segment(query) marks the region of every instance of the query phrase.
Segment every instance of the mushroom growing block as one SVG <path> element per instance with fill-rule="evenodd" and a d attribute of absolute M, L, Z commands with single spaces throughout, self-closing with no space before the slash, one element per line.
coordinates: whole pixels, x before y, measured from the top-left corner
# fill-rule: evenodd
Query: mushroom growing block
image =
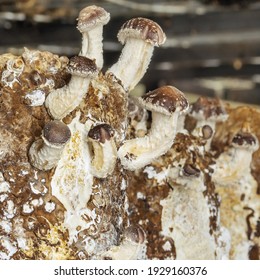
<path fill-rule="evenodd" d="M 140 106 L 149 110 L 152 112 L 152 122 L 150 131 L 144 137 L 127 140 L 125 142 L 118 150 L 118 155 L 125 169 L 134 170 L 139 169 L 152 162 L 152 160 L 166 153 L 172 147 L 177 130 L 177 124 L 179 115 L 187 111 L 189 105 L 183 93 L 176 88 L 171 86 L 164 86 L 147 93 L 138 99 Z"/>

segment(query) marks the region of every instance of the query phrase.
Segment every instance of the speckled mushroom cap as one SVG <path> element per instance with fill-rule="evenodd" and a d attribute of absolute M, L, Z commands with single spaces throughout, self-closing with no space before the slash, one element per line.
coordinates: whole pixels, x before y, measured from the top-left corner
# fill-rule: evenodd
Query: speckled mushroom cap
<path fill-rule="evenodd" d="M 71 74 L 76 76 L 85 77 L 90 77 L 94 78 L 98 73 L 98 69 L 96 65 L 95 61 L 83 56 L 75 56 L 71 58 L 67 67 L 67 71 Z"/>
<path fill-rule="evenodd" d="M 89 130 L 88 137 L 93 140 L 97 141 L 101 143 L 105 143 L 106 140 L 110 140 L 114 135 L 114 131 L 112 127 L 110 125 L 106 124 L 100 124 L 95 126 Z"/>
<path fill-rule="evenodd" d="M 135 18 L 131 19 L 124 23 L 120 30 L 118 34 L 118 39 L 120 43 L 125 44 L 127 38 L 132 38 L 141 39 L 155 46 L 158 46 L 164 43 L 166 39 L 166 37 L 163 31 L 159 25 L 155 22 L 149 19 L 145 18 L 137 17 L 139 18 Z"/>
<path fill-rule="evenodd" d="M 141 97 L 138 98 L 138 103 L 144 108 L 151 111 L 159 112 L 166 115 L 171 115 L 176 112 L 184 113 L 188 110 L 189 106 L 188 102 L 184 95 L 181 91 L 176 88 L 172 86 L 163 86 L 161 87 L 156 89 L 145 94 Z"/>
<path fill-rule="evenodd" d="M 259 146 L 257 137 L 253 134 L 249 132 L 246 132 L 240 131 L 233 137 L 232 142 L 232 146 L 236 147 L 247 148 L 251 149 L 252 150 L 257 150 Z"/>
<path fill-rule="evenodd" d="M 95 27 L 99 25 L 103 25 L 107 24 L 110 19 L 110 14 L 102 8 L 94 5 L 86 7 L 85 8 L 81 10 L 79 14 L 77 27 L 80 32 L 86 32 Z"/>
<path fill-rule="evenodd" d="M 43 139 L 49 143 L 53 145 L 60 146 L 65 145 L 63 144 L 67 143 L 71 136 L 71 133 L 69 128 L 67 125 L 60 121 L 54 120 L 56 121 L 51 121 L 47 123 L 44 127 L 42 135 Z"/>
<path fill-rule="evenodd" d="M 197 119 L 208 119 L 212 117 L 216 118 L 216 120 L 220 119 L 221 120 L 225 120 L 228 116 L 224 107 L 222 103 L 219 99 L 212 99 L 204 97 L 199 97 L 197 101 L 191 105 L 191 109 L 190 114 Z"/>

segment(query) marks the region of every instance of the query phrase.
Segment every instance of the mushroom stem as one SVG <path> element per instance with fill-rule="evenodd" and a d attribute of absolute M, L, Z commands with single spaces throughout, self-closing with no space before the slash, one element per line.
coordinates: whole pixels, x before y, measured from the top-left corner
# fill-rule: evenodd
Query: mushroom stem
<path fill-rule="evenodd" d="M 79 14 L 77 28 L 81 32 L 82 36 L 82 48 L 79 55 L 86 57 L 96 60 L 97 69 L 101 69 L 103 65 L 103 26 L 109 22 L 110 18 L 110 14 L 100 7 L 93 5 L 92 6 L 88 6 L 82 9 Z"/>
<path fill-rule="evenodd" d="M 70 82 L 62 88 L 56 89 L 51 92 L 46 98 L 45 105 L 48 111 L 53 118 L 59 120 L 64 118 L 68 114 L 74 110 L 80 103 L 82 99 L 87 92 L 91 79 L 97 75 L 97 69 L 95 64 L 93 60 L 86 58 L 82 56 L 76 56 L 70 59 L 70 63 L 68 67 L 69 72 L 72 74 Z"/>
<path fill-rule="evenodd" d="M 69 140 L 71 136 L 70 129 L 63 123 L 59 121 L 52 121 L 45 125 L 41 138 L 35 141 L 31 146 L 29 150 L 29 158 L 32 165 L 37 168 L 41 170 L 48 170 L 56 166 L 61 157 L 63 151 L 66 144 Z"/>
<path fill-rule="evenodd" d="M 111 174 L 113 172 L 116 162 L 117 157 L 116 154 L 117 154 L 116 147 L 114 141 L 110 141 L 106 140 L 105 143 L 99 143 L 95 141 L 92 140 L 91 142 L 93 150 L 93 155 L 91 171 L 92 175 L 98 178 L 104 178 Z"/>
<path fill-rule="evenodd" d="M 72 77 L 68 85 L 67 85 L 62 88 L 57 89 L 51 92 L 46 99 L 45 104 L 51 116 L 55 119 L 59 120 L 63 118 L 77 107 L 88 90 L 89 84 L 91 80 L 90 78 L 86 78 L 73 76 Z M 56 104 L 62 104 L 62 106 L 56 106 Z"/>
<path fill-rule="evenodd" d="M 94 59 L 98 69 L 101 69 L 103 66 L 103 25 L 100 25 L 95 28 L 86 32 L 82 33 L 82 48 L 79 54 L 79 55 L 87 57 L 91 59 Z"/>
<path fill-rule="evenodd" d="M 119 149 L 118 154 L 122 164 L 126 169 L 133 170 L 141 168 L 150 163 L 154 159 L 166 153 L 171 147 L 174 141 L 176 135 L 177 127 L 177 123 L 179 112 L 175 112 L 170 116 L 166 115 L 156 112 L 152 112 L 152 121 L 151 128 L 148 134 L 141 138 L 137 138 L 126 141 Z"/>
<path fill-rule="evenodd" d="M 33 166 L 41 170 L 48 170 L 56 166 L 60 158 L 63 151 L 64 146 L 58 147 L 50 144 L 42 139 L 38 139 L 31 146 L 29 154 L 30 160 Z"/>
<path fill-rule="evenodd" d="M 121 80 L 123 85 L 126 90 L 130 90 L 134 88 L 144 75 L 147 70 L 153 54 L 154 46 L 149 43 L 147 43 L 141 39 L 129 38 L 126 42 L 119 59 L 118 62 L 111 66 L 111 67 L 108 71 L 114 74 L 117 78 Z"/>
<path fill-rule="evenodd" d="M 139 18 L 134 18 L 124 23 L 120 30 L 118 34 L 118 39 L 124 46 L 120 57 L 118 62 L 113 65 L 108 71 L 115 75 L 122 83 L 126 91 L 133 89 L 137 83 L 138 83 L 145 73 L 150 62 L 154 47 L 163 44 L 165 41 L 166 37 L 163 31 L 159 25 L 151 20 L 145 18 L 137 17 Z"/>
<path fill-rule="evenodd" d="M 113 136 L 114 136 L 114 131 L 110 125 L 106 124 L 100 124 L 95 126 L 89 131 L 88 136 L 88 142 L 92 145 L 93 155 L 91 170 L 92 175 L 98 178 L 105 178 L 113 172 L 116 163 L 117 155 L 117 151 L 115 143 Z"/>

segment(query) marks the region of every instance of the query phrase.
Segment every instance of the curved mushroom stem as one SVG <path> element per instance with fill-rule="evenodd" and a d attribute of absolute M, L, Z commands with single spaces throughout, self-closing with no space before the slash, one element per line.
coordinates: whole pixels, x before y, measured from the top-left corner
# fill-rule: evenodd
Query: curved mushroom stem
<path fill-rule="evenodd" d="M 116 162 L 117 157 L 117 153 L 115 144 L 114 140 L 106 140 L 105 143 L 100 143 L 91 139 L 89 140 L 92 146 L 93 150 L 93 158 L 91 164 L 91 171 L 92 175 L 98 178 L 104 178 L 111 174 L 113 172 Z"/>
<path fill-rule="evenodd" d="M 115 142 L 113 137 L 114 135 L 114 131 L 110 125 L 106 124 L 100 124 L 95 126 L 89 131 L 88 136 L 88 142 L 92 145 L 93 155 L 91 170 L 92 175 L 98 178 L 105 178 L 113 172 L 116 162 L 117 156 L 117 152 Z"/>
<path fill-rule="evenodd" d="M 126 43 L 119 58 L 118 62 L 111 66 L 111 67 L 108 71 L 114 74 L 121 81 L 123 85 L 126 90 L 130 90 L 134 88 L 144 75 L 147 70 L 153 54 L 154 46 L 149 43 L 147 43 L 141 39 L 129 38 Z"/>
<path fill-rule="evenodd" d="M 166 37 L 163 31 L 159 25 L 151 20 L 145 18 L 137 17 L 139 18 L 134 18 L 124 23 L 120 30 L 118 34 L 118 39 L 121 43 L 125 45 L 119 58 L 118 62 L 113 65 L 108 71 L 115 75 L 122 83 L 125 89 L 125 90 L 129 91 L 134 88 L 137 83 L 138 83 L 145 73 L 150 62 L 153 52 L 154 46 L 159 46 L 165 42 Z"/>
<path fill-rule="evenodd" d="M 60 159 L 64 148 L 63 146 L 59 147 L 50 144 L 42 139 L 39 139 L 34 142 L 30 148 L 29 152 L 29 156 L 31 164 L 38 169 L 43 170 L 49 170 L 57 165 L 57 164 Z"/>
<path fill-rule="evenodd" d="M 177 123 L 179 112 L 175 112 L 172 116 L 165 115 L 157 112 L 152 112 L 152 121 L 151 128 L 148 134 L 141 138 L 137 138 L 128 140 L 119 148 L 118 153 L 121 162 L 125 169 L 134 170 L 139 169 L 150 163 L 156 158 L 166 153 L 171 147 L 174 141 L 176 134 L 177 127 Z"/>
<path fill-rule="evenodd" d="M 49 114 L 55 119 L 59 120 L 63 119 L 63 118 L 77 107 L 81 101 L 84 95 L 88 90 L 89 85 L 91 78 L 85 78 L 72 76 L 72 77 L 68 85 L 64 86 L 63 88 L 59 88 L 51 92 L 47 97 L 45 101 L 45 105 L 48 110 Z"/>
<path fill-rule="evenodd" d="M 88 6 L 81 10 L 79 14 L 77 28 L 82 34 L 82 48 L 79 55 L 90 58 L 91 59 L 95 59 L 98 69 L 101 69 L 103 66 L 103 26 L 109 22 L 110 18 L 110 14 L 100 7 L 93 5 L 92 6 Z"/>
<path fill-rule="evenodd" d="M 53 90 L 47 97 L 45 101 L 45 105 L 50 115 L 55 119 L 61 120 L 68 114 L 74 110 L 80 103 L 83 97 L 87 92 L 91 79 L 98 74 L 95 62 L 82 56 L 78 56 L 71 59 L 72 63 L 72 67 L 68 66 L 72 74 L 70 82 L 68 84 L 61 88 Z M 84 70 L 84 74 L 79 72 Z"/>
<path fill-rule="evenodd" d="M 99 70 L 103 67 L 103 25 L 100 25 L 87 32 L 82 33 L 82 47 L 80 52 L 79 55 L 87 57 L 91 59 L 95 59 L 96 64 Z"/>

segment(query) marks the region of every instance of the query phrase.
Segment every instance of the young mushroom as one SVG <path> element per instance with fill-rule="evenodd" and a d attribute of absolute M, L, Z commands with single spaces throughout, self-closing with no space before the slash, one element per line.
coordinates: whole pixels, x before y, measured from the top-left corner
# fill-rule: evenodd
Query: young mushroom
<path fill-rule="evenodd" d="M 140 18 L 134 18 L 124 23 L 120 30 L 118 34 L 118 38 L 120 42 L 125 45 L 123 49 L 120 57 L 117 63 L 114 64 L 108 71 L 114 74 L 122 83 L 125 89 L 129 90 L 133 89 L 143 76 L 147 69 L 151 59 L 153 52 L 155 46 L 159 46 L 165 42 L 166 38 L 164 33 L 159 25 L 150 19 Z"/>
<path fill-rule="evenodd" d="M 45 105 L 48 111 L 53 118 L 59 120 L 63 118 L 77 107 L 88 90 L 89 84 L 91 79 L 97 76 L 98 70 L 94 61 L 85 57 L 81 56 L 75 56 L 70 59 L 67 70 L 72 76 L 70 82 L 62 88 L 55 89 L 46 97 Z"/>
<path fill-rule="evenodd" d="M 98 178 L 105 178 L 113 172 L 116 162 L 117 156 L 117 152 L 115 143 L 113 138 L 114 134 L 114 131 L 110 125 L 106 124 L 99 124 L 90 129 L 88 135 L 88 139 L 89 143 L 92 147 L 93 153 L 93 158 L 91 164 L 91 171 L 92 175 Z"/>
<path fill-rule="evenodd" d="M 139 169 L 150 163 L 154 159 L 166 153 L 171 147 L 174 141 L 177 131 L 177 123 L 179 115 L 186 112 L 189 106 L 188 102 L 183 93 L 176 88 L 171 86 L 163 86 L 147 93 L 143 96 L 138 98 L 137 100 L 142 107 L 152 111 L 152 122 L 150 131 L 144 137 L 127 140 L 118 150 L 118 155 L 125 169 L 134 170 Z"/>
<path fill-rule="evenodd" d="M 56 166 L 61 157 L 61 155 L 67 142 L 68 142 L 71 136 L 71 132 L 67 125 L 66 125 L 60 121 L 51 121 L 45 125 L 43 129 L 41 138 L 35 141 L 31 146 L 29 150 L 29 159 L 31 164 L 38 169 L 46 171 Z"/>
<path fill-rule="evenodd" d="M 146 236 L 144 230 L 139 226 L 134 226 L 132 225 L 128 227 L 124 230 L 122 242 L 117 246 L 112 247 L 109 251 L 103 254 L 103 258 L 110 258 L 114 260 L 130 260 L 145 259 L 146 251 Z"/>
<path fill-rule="evenodd" d="M 85 8 L 81 10 L 79 14 L 77 28 L 82 34 L 82 48 L 80 52 L 80 56 L 84 56 L 95 60 L 98 69 L 101 69 L 103 65 L 103 43 L 102 45 L 103 37 L 103 26 L 108 23 L 110 18 L 110 14 L 103 9 L 103 8 L 93 5 Z"/>
<path fill-rule="evenodd" d="M 252 158 L 253 153 L 259 148 L 259 143 L 257 137 L 253 134 L 247 131 L 240 130 L 232 139 L 231 146 L 227 152 L 228 153 L 222 153 L 217 160 L 216 166 L 214 174 L 214 179 L 218 182 L 223 182 L 234 181 L 239 178 L 243 176 L 247 171 L 251 172 L 250 169 Z"/>
<path fill-rule="evenodd" d="M 198 128 L 202 127 L 206 125 L 212 129 L 213 133 L 210 133 L 210 131 L 208 128 L 208 133 L 212 135 L 207 139 L 206 150 L 210 150 L 211 141 L 214 135 L 216 124 L 219 122 L 223 122 L 227 120 L 228 116 L 225 109 L 223 105 L 219 99 L 211 99 L 204 97 L 200 97 L 193 105 L 192 103 L 191 109 L 189 115 L 193 117 L 197 122 L 196 124 L 196 128 L 193 130 L 192 134 L 196 135 L 198 132 Z"/>

